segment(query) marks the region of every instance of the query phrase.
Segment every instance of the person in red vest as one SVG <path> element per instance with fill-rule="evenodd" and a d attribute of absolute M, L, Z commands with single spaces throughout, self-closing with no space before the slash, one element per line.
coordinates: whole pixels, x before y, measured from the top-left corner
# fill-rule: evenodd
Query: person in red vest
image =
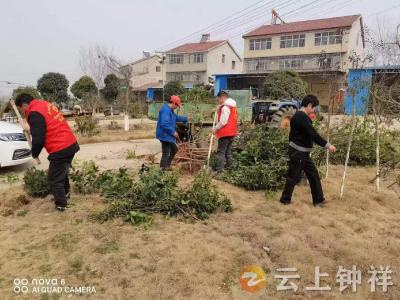
<path fill-rule="evenodd" d="M 55 105 L 49 102 L 43 100 L 35 99 L 29 94 L 21 94 L 16 98 L 15 103 L 19 110 L 24 113 L 30 127 L 30 131 L 32 136 L 32 157 L 36 159 L 39 155 L 44 147 L 49 154 L 48 159 L 49 161 L 48 178 L 50 189 L 54 197 L 56 210 L 63 212 L 65 210 L 70 199 L 70 187 L 68 175 L 74 155 L 80 150 L 77 140 L 67 122 L 61 113 Z"/>
<path fill-rule="evenodd" d="M 215 169 L 216 172 L 221 172 L 224 168 L 228 168 L 232 167 L 233 162 L 232 157 L 232 146 L 234 139 L 237 134 L 237 114 L 236 101 L 229 97 L 228 93 L 224 91 L 220 91 L 217 95 L 219 104 L 217 112 L 217 124 L 213 128 L 213 132 L 218 139 L 217 161 Z"/>

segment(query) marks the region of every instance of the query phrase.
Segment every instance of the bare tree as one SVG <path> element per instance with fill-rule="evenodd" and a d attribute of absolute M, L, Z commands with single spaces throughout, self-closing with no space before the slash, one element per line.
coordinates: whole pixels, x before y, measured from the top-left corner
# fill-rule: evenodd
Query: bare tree
<path fill-rule="evenodd" d="M 125 125 L 124 127 L 125 131 L 129 131 L 129 108 L 130 86 L 130 82 L 133 72 L 132 68 L 130 64 L 124 64 L 113 56 L 99 48 L 99 59 L 103 60 L 106 67 L 111 73 L 113 73 L 120 78 L 122 82 L 125 89 L 125 114 L 124 121 Z"/>
<path fill-rule="evenodd" d="M 366 28 L 365 33 L 368 51 L 372 54 L 373 60 L 370 62 L 375 66 L 400 65 L 400 48 L 398 44 L 397 35 L 397 25 L 383 18 L 379 18 L 381 19 L 377 19 L 377 24 L 375 29 Z"/>
<path fill-rule="evenodd" d="M 352 102 L 352 111 L 351 124 L 351 128 L 348 141 L 346 156 L 344 169 L 340 191 L 340 199 L 343 199 L 345 183 L 350 155 L 353 139 L 356 121 L 356 109 L 355 100 L 356 96 L 360 90 L 367 87 L 371 83 L 364 79 L 360 76 L 353 79 L 352 86 L 349 87 L 347 92 L 351 96 Z M 349 62 L 352 64 L 353 68 L 358 68 L 362 69 L 367 63 L 371 61 L 371 57 L 369 54 L 365 57 L 359 56 L 354 51 L 349 57 Z"/>
<path fill-rule="evenodd" d="M 102 57 L 111 55 L 109 50 L 105 47 L 97 44 L 87 48 L 81 48 L 79 52 L 79 65 L 82 72 L 86 75 L 90 76 L 95 81 L 96 85 L 99 89 L 104 87 L 104 78 L 110 73 L 110 69 L 106 62 Z"/>

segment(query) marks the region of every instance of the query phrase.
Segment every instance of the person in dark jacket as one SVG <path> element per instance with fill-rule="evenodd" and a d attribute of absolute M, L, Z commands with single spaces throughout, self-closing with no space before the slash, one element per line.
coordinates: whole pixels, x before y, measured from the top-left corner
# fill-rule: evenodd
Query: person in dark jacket
<path fill-rule="evenodd" d="M 47 101 L 35 99 L 30 94 L 21 94 L 16 98 L 15 103 L 19 110 L 24 114 L 29 125 L 32 138 L 32 157 L 37 159 L 44 147 L 49 154 L 48 159 L 49 161 L 48 178 L 50 189 L 54 197 L 56 210 L 63 212 L 65 210 L 70 199 L 70 187 L 68 175 L 74 155 L 80 150 L 77 140 L 67 122 L 63 116 L 55 105 Z"/>
<path fill-rule="evenodd" d="M 178 150 L 176 143 L 176 139 L 179 138 L 178 134 L 176 131 L 176 122 L 188 122 L 188 118 L 185 116 L 180 116 L 175 114 L 174 110 L 182 106 L 181 100 L 179 96 L 173 95 L 170 99 L 169 103 L 165 103 L 160 110 L 158 117 L 157 127 L 156 132 L 156 138 L 161 141 L 162 147 L 162 157 L 160 163 L 160 169 L 165 170 L 170 169 L 171 164 L 174 157 Z"/>
<path fill-rule="evenodd" d="M 300 181 L 303 170 L 309 182 L 311 190 L 313 203 L 314 206 L 323 206 L 324 200 L 325 200 L 319 175 L 317 170 L 310 156 L 314 142 L 320 146 L 326 148 L 331 152 L 335 152 L 336 148 L 320 136 L 314 128 L 309 115 L 314 112 L 319 103 L 317 97 L 313 95 L 306 95 L 302 101 L 300 110 L 295 113 L 290 122 L 289 147 L 289 165 L 286 182 L 280 201 L 284 205 L 290 204 L 295 185 Z"/>

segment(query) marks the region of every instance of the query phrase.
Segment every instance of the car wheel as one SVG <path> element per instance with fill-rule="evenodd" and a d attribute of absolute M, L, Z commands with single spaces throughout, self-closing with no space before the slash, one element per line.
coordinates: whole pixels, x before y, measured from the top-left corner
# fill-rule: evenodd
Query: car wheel
<path fill-rule="evenodd" d="M 288 130 L 290 129 L 290 121 L 293 116 L 297 110 L 295 108 L 291 107 L 282 107 L 277 111 L 275 112 L 271 119 L 271 126 L 277 128 Z"/>

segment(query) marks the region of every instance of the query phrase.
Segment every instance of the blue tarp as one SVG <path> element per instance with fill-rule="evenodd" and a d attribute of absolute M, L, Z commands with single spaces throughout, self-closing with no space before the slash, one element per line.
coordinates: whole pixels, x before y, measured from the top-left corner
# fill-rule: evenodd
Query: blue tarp
<path fill-rule="evenodd" d="M 354 98 L 356 115 L 364 115 L 367 111 L 368 107 L 369 93 L 369 88 L 371 84 L 372 79 L 373 69 L 350 69 L 348 76 L 348 85 L 346 93 L 345 104 L 345 114 L 351 115 L 353 108 L 353 96 Z"/>
<path fill-rule="evenodd" d="M 217 96 L 218 92 L 222 90 L 226 90 L 228 87 L 228 75 L 216 75 L 215 78 L 214 95 L 215 96 Z"/>

